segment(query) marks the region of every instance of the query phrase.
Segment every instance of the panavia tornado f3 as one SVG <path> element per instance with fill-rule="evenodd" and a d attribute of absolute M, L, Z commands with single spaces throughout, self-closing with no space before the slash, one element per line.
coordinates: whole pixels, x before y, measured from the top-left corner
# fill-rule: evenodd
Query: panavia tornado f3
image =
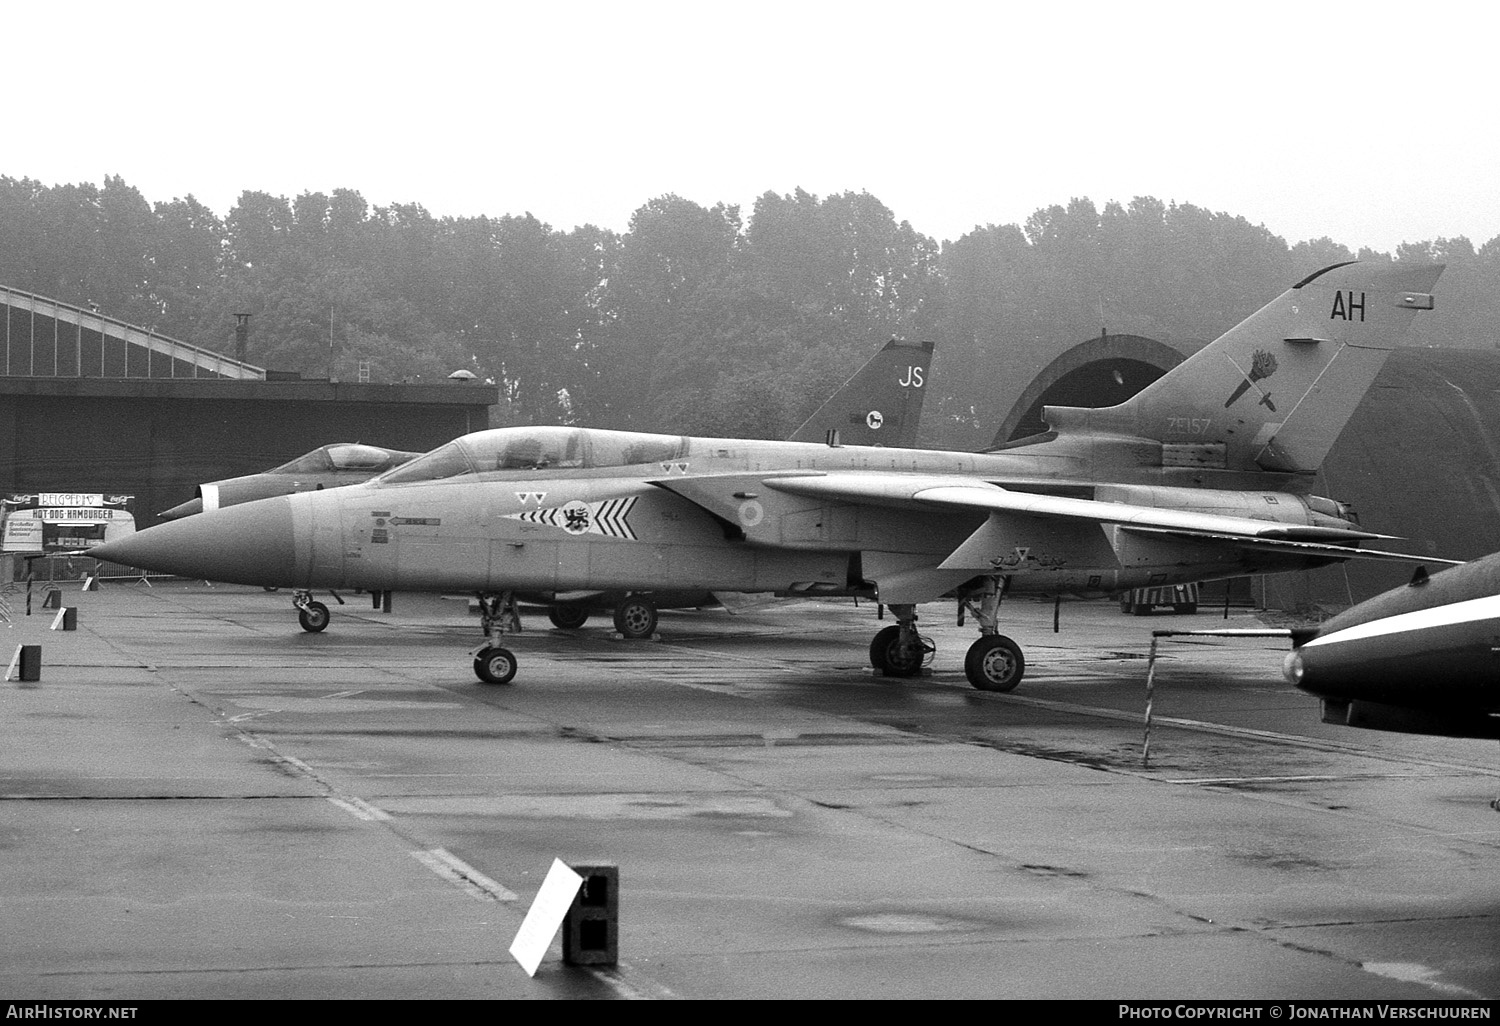
<path fill-rule="evenodd" d="M 515 596 L 623 593 L 626 617 L 656 618 L 652 595 L 687 589 L 795 595 L 862 595 L 888 606 L 897 621 L 874 636 L 871 664 L 890 676 L 914 676 L 934 652 L 917 627 L 917 605 L 950 596 L 978 622 L 979 636 L 965 655 L 966 676 L 977 689 L 1008 692 L 1024 676 L 1024 653 L 997 629 L 1004 594 L 1110 594 L 1133 588 L 1304 569 L 1356 557 L 1434 561 L 1365 546 L 1387 538 L 1362 529 L 1342 504 L 1310 493 L 1315 471 L 1417 312 L 1431 309 L 1440 266 L 1350 262 L 1328 268 L 1303 280 L 1122 405 L 1101 409 L 1047 407 L 1048 432 L 984 454 L 809 442 L 699 438 L 566 427 L 513 427 L 469 434 L 363 484 L 258 500 L 160 525 L 88 551 L 101 560 L 196 578 L 295 588 L 304 628 L 322 629 L 328 609 L 310 599 L 312 588 L 463 592 L 479 595 L 485 640 L 472 654 L 480 681 L 507 684 L 516 675 L 516 656 L 501 643 L 514 620 Z"/>
<path fill-rule="evenodd" d="M 204 483 L 197 486 L 194 498 L 162 512 L 160 517 L 171 520 L 258 499 L 310 490 L 341 487 L 366 481 L 422 454 L 356 443 L 334 443 L 324 446 L 270 470 L 261 473 Z"/>
<path fill-rule="evenodd" d="M 934 348 L 931 341 L 911 342 L 892 337 L 791 435 L 789 441 L 845 443 L 910 447 L 915 444 Z M 355 443 L 333 443 L 263 473 L 199 484 L 194 498 L 159 514 L 170 520 L 268 497 L 361 484 L 422 454 Z M 561 630 L 580 629 L 594 612 L 614 610 L 616 629 L 629 638 L 650 637 L 656 629 L 656 617 L 646 603 L 618 591 L 586 589 L 542 595 L 524 593 L 525 601 L 545 606 L 551 622 Z M 700 588 L 652 591 L 651 606 L 658 608 L 699 608 L 755 601 L 746 597 Z M 326 607 L 299 591 L 297 600 L 304 628 L 318 631 L 329 622 Z"/>

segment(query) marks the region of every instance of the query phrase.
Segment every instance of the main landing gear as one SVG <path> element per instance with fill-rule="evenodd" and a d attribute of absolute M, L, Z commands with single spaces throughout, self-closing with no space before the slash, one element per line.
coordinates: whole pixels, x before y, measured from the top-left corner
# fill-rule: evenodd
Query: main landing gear
<path fill-rule="evenodd" d="M 583 606 L 571 605 L 554 605 L 548 608 L 548 618 L 555 627 L 562 630 L 576 630 L 582 628 L 588 620 L 590 615 L 589 610 Z"/>
<path fill-rule="evenodd" d="M 998 633 L 998 612 L 1005 588 L 1005 579 L 992 575 L 984 578 L 977 605 L 967 596 L 961 598 L 959 624 L 963 624 L 963 612 L 970 612 L 979 620 L 981 636 L 970 646 L 965 659 L 965 674 L 972 686 L 982 691 L 1007 692 L 1015 689 L 1024 675 L 1025 663 L 1021 648 L 1011 639 Z"/>
<path fill-rule="evenodd" d="M 616 604 L 613 617 L 615 629 L 625 638 L 632 640 L 642 640 L 651 638 L 655 634 L 658 623 L 658 614 L 655 606 L 649 599 L 640 595 L 628 595 Z"/>
<path fill-rule="evenodd" d="M 873 639 L 870 649 L 871 665 L 889 677 L 909 677 L 917 675 L 925 664 L 929 663 L 937 647 L 930 639 L 920 636 L 916 627 L 917 613 L 913 604 L 894 604 L 889 607 L 897 620 L 897 624 L 883 629 Z"/>
<path fill-rule="evenodd" d="M 613 619 L 615 630 L 627 640 L 642 640 L 654 637 L 658 624 L 658 611 L 647 595 L 633 594 L 624 597 L 615 604 Z M 590 616 L 589 608 L 578 605 L 559 604 L 548 607 L 548 618 L 555 627 L 562 630 L 576 630 L 584 626 Z"/>
<path fill-rule="evenodd" d="M 517 664 L 514 654 L 498 642 L 503 634 L 520 633 L 521 623 L 516 601 L 511 591 L 497 593 L 482 593 L 478 595 L 482 625 L 486 640 L 471 653 L 474 659 L 474 671 L 480 681 L 487 684 L 500 685 L 509 684 L 516 674 Z"/>
<path fill-rule="evenodd" d="M 981 590 L 960 599 L 960 626 L 965 612 L 971 613 L 979 620 L 981 635 L 970 647 L 965 658 L 965 674 L 972 686 L 982 691 L 1007 692 L 1015 689 L 1024 675 L 1025 661 L 1020 647 L 1011 639 L 998 633 L 998 612 L 1004 589 L 1004 579 L 997 576 L 985 577 Z M 876 633 L 870 647 L 870 664 L 886 676 L 914 677 L 936 652 L 933 642 L 919 634 L 916 627 L 917 614 L 913 604 L 890 604 L 890 608 L 898 623 Z"/>

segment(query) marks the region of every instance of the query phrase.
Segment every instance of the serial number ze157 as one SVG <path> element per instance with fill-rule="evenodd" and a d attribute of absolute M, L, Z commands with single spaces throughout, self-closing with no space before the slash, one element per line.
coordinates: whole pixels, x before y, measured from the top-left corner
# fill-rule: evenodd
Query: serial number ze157
<path fill-rule="evenodd" d="M 1170 433 L 1198 436 L 1206 435 L 1213 422 L 1213 418 L 1167 417 L 1167 428 Z"/>

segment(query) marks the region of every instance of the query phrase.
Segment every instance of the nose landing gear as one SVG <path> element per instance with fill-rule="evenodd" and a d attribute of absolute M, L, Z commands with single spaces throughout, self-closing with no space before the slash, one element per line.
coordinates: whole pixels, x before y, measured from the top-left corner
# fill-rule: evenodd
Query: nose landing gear
<path fill-rule="evenodd" d="M 513 653 L 498 643 L 503 634 L 520 633 L 521 623 L 516 602 L 512 591 L 497 593 L 482 593 L 478 595 L 482 625 L 486 640 L 473 651 L 475 674 L 481 682 L 494 685 L 510 684 L 517 671 L 517 662 Z"/>
<path fill-rule="evenodd" d="M 500 685 L 509 684 L 513 679 L 517 670 L 517 664 L 514 655 L 507 648 L 496 646 L 484 646 L 474 659 L 474 670 L 479 680 L 487 684 Z"/>
<path fill-rule="evenodd" d="M 293 597 L 293 604 L 297 608 L 300 626 L 305 632 L 314 633 L 323 631 L 328 625 L 331 619 L 331 614 L 326 604 L 313 600 L 310 590 L 295 590 Z"/>

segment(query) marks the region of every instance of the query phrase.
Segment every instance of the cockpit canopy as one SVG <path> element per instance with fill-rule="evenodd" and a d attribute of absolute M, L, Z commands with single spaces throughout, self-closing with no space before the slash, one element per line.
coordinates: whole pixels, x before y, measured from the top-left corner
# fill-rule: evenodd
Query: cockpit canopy
<path fill-rule="evenodd" d="M 322 447 L 275 468 L 268 473 L 277 474 L 302 474 L 329 473 L 337 471 L 358 471 L 372 474 L 390 469 L 412 459 L 416 454 L 356 443 L 336 443 Z"/>
<path fill-rule="evenodd" d="M 582 470 L 631 466 L 662 462 L 678 458 L 687 451 L 686 437 L 557 426 L 501 428 L 464 436 L 380 477 L 379 484 L 402 484 L 437 480 L 467 475 L 510 476 L 560 470 Z"/>

